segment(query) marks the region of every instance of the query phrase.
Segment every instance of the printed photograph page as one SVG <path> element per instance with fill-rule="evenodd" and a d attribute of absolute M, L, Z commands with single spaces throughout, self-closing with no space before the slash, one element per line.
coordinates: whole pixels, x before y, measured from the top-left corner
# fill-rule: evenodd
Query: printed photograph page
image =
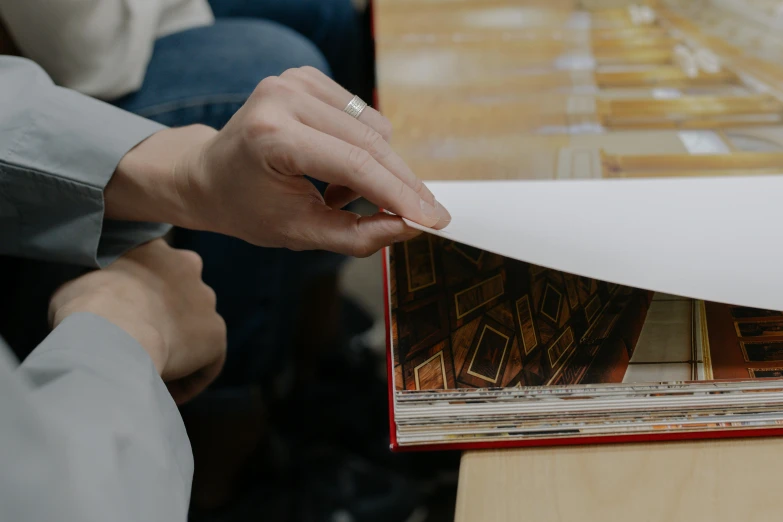
<path fill-rule="evenodd" d="M 395 388 L 400 391 L 570 385 L 766 379 L 783 377 L 783 311 L 714 303 L 645 290 L 566 273 L 506 257 L 434 235 L 424 234 L 389 249 L 387 261 L 390 293 L 391 330 Z"/>

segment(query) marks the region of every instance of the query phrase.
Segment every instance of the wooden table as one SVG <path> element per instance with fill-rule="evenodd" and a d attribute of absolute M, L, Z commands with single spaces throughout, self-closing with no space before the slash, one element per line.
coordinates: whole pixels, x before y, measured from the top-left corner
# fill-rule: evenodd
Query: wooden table
<path fill-rule="evenodd" d="M 783 444 L 777 438 L 712 442 L 660 443 L 469 452 L 462 456 L 456 514 L 457 522 L 626 522 L 630 521 L 659 522 L 771 522 L 781 520 L 779 484 L 783 462 Z"/>
<path fill-rule="evenodd" d="M 530 136 L 531 128 L 574 126 L 573 103 L 557 90 L 565 84 L 583 88 L 586 93 L 644 82 L 632 74 L 599 74 L 578 66 L 531 76 L 524 74 L 567 54 L 582 45 L 578 32 L 589 34 L 591 54 L 599 64 L 626 60 L 655 65 L 666 89 L 704 85 L 721 94 L 721 85 L 735 82 L 734 72 L 721 71 L 714 74 L 683 75 L 682 70 L 672 66 L 675 41 L 658 27 L 629 26 L 625 9 L 593 11 L 591 27 L 585 28 L 583 15 L 573 15 L 575 0 L 374 0 L 380 108 L 395 124 L 394 147 L 424 179 L 515 178 L 521 169 L 553 170 L 548 160 L 530 160 L 530 152 L 546 146 L 573 147 L 573 138 L 555 133 L 544 138 Z M 775 439 L 708 442 L 590 446 L 471 452 L 463 455 L 456 517 L 459 522 L 551 521 L 572 522 L 781 521 L 779 479 L 783 472 L 783 443 Z M 781 70 L 749 59 L 742 64 L 765 78 L 783 78 Z M 634 144 L 639 155 L 647 147 L 673 147 L 667 154 L 683 152 L 663 141 L 664 145 Z M 748 100 L 748 106 L 773 107 L 779 99 Z M 582 6 L 621 5 L 622 1 L 583 0 Z M 686 19 L 675 20 L 681 31 L 694 31 Z M 566 27 L 552 35 L 552 27 Z"/>

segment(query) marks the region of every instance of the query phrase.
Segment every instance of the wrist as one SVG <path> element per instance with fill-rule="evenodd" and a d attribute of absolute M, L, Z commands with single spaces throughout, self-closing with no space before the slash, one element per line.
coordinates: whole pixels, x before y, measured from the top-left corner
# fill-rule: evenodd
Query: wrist
<path fill-rule="evenodd" d="M 53 312 L 52 326 L 56 327 L 67 318 L 77 313 L 88 313 L 101 317 L 121 329 L 138 343 L 150 357 L 156 369 L 158 375 L 162 375 L 168 361 L 168 348 L 162 335 L 154 327 L 141 321 L 129 314 L 114 310 L 103 301 L 99 299 L 87 299 L 69 304 Z"/>
<path fill-rule="evenodd" d="M 70 316 L 80 313 L 89 313 L 103 318 L 123 330 L 138 342 L 150 357 L 159 375 L 163 372 L 168 360 L 169 350 L 165 334 L 157 329 L 150 320 L 145 320 L 145 312 L 150 308 L 141 295 L 134 295 L 135 286 L 124 292 L 119 292 L 105 285 L 104 273 L 99 271 L 67 283 L 55 292 L 50 300 L 48 313 L 50 326 L 54 329 Z M 90 291 L 85 291 L 85 285 L 90 285 Z"/>
<path fill-rule="evenodd" d="M 218 131 L 202 125 L 192 125 L 186 127 L 165 129 L 152 135 L 133 148 L 122 158 L 104 192 L 106 217 L 110 219 L 167 223 L 187 228 L 197 228 L 197 216 L 188 186 L 189 171 L 197 165 L 203 147 Z"/>

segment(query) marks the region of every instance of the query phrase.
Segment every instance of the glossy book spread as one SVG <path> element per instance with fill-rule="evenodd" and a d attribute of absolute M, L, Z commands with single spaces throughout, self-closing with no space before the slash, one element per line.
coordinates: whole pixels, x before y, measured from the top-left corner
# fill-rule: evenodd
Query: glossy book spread
<path fill-rule="evenodd" d="M 454 428 L 454 414 L 465 415 L 464 425 L 450 434 L 453 440 L 465 437 L 495 436 L 499 421 L 531 436 L 553 433 L 542 427 L 580 428 L 576 434 L 630 430 L 692 429 L 730 412 L 714 408 L 741 405 L 734 401 L 738 393 L 753 390 L 757 401 L 740 414 L 765 413 L 754 420 L 761 426 L 776 425 L 783 419 L 777 412 L 783 399 L 783 361 L 783 312 L 705 302 L 616 285 L 535 266 L 425 234 L 391 249 L 388 259 L 391 320 L 391 355 L 397 411 L 443 409 L 448 428 Z M 551 405 L 534 418 L 525 412 L 531 399 L 561 402 L 581 397 L 577 411 L 564 410 L 558 420 Z M 509 414 L 485 421 L 478 405 L 471 414 L 465 403 L 478 400 L 488 415 Z M 618 397 L 643 409 L 622 412 L 616 409 Z M 709 389 L 703 413 L 690 407 Z M 687 406 L 690 421 L 677 428 L 663 426 L 682 423 L 681 410 Z M 591 424 L 581 408 L 594 401 Z M 698 382 L 722 385 L 691 388 Z M 742 416 L 729 419 L 740 427 Z M 665 405 L 659 398 L 677 397 Z M 654 416 L 647 408 L 658 408 Z"/>

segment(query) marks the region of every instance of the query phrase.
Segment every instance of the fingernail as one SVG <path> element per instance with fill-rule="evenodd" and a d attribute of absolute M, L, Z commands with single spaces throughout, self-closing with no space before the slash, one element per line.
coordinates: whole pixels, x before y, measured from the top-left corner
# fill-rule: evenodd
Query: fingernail
<path fill-rule="evenodd" d="M 421 209 L 424 215 L 429 218 L 433 224 L 428 226 L 438 229 L 445 227 L 451 220 L 451 217 L 449 213 L 438 201 L 434 199 L 432 204 L 422 198 L 420 202 Z"/>

